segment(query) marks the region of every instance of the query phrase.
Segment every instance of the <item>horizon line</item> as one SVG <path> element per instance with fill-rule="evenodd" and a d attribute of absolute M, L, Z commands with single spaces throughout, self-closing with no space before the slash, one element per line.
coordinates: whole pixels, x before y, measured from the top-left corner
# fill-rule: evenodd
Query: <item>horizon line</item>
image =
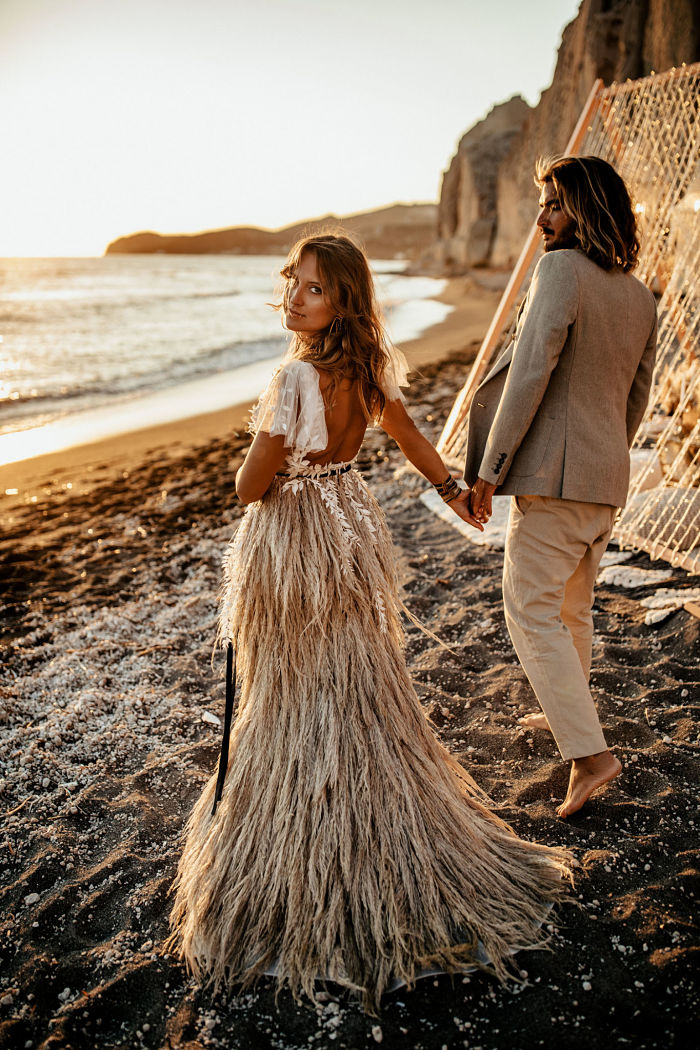
<path fill-rule="evenodd" d="M 414 201 L 396 200 L 389 203 L 342 214 L 329 212 L 316 216 L 311 216 L 285 223 L 279 226 L 265 226 L 248 223 L 210 227 L 197 230 L 164 233 L 153 229 L 136 230 L 126 234 L 119 234 L 109 240 L 101 252 L 79 252 L 61 253 L 49 252 L 41 254 L 29 253 L 17 253 L 9 255 L 0 255 L 0 259 L 8 261 L 15 259 L 42 259 L 59 258 L 63 259 L 96 258 L 104 258 L 107 254 L 107 248 L 116 241 L 146 234 L 167 238 L 172 237 L 192 237 L 238 229 L 251 229 L 266 233 L 279 233 L 293 227 L 316 222 L 335 219 L 339 221 L 356 218 L 363 215 L 369 215 L 396 207 L 412 207 L 439 206 L 439 200 L 420 200 Z"/>

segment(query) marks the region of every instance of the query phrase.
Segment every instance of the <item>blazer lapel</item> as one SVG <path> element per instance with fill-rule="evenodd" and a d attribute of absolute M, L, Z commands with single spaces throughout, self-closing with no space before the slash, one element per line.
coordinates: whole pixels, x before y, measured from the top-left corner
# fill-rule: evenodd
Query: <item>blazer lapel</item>
<path fill-rule="evenodd" d="M 479 389 L 491 380 L 496 375 L 510 364 L 512 359 L 515 342 L 513 339 L 505 349 L 482 381 L 479 385 Z"/>

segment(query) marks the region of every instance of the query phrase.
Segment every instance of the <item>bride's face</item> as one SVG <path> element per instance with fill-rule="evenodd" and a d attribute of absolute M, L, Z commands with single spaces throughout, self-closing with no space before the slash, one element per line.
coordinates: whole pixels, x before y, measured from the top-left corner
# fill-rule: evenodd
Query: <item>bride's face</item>
<path fill-rule="evenodd" d="M 285 296 L 285 327 L 291 331 L 304 335 L 313 335 L 329 327 L 336 315 L 327 300 L 318 273 L 316 253 L 312 251 L 305 251 L 302 255 L 295 275 L 289 278 Z"/>

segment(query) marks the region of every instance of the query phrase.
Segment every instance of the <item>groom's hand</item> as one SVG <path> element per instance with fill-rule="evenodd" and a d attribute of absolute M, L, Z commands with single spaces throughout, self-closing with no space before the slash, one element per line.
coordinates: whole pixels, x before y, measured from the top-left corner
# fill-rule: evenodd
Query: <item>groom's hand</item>
<path fill-rule="evenodd" d="M 496 485 L 490 483 L 479 477 L 471 489 L 469 494 L 470 500 L 470 509 L 475 519 L 481 522 L 487 522 L 490 518 L 492 514 L 492 497 L 496 489 Z"/>
<path fill-rule="evenodd" d="M 449 502 L 448 506 L 463 520 L 471 525 L 480 531 L 483 531 L 483 526 L 479 520 L 473 515 L 470 509 L 469 500 L 470 494 L 469 490 L 463 490 L 459 496 Z"/>

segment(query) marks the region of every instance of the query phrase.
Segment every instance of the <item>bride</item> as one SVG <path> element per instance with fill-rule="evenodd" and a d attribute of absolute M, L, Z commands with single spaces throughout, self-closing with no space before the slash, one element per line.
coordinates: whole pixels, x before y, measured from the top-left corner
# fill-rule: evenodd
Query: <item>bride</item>
<path fill-rule="evenodd" d="M 314 998 L 314 980 L 323 977 L 350 988 L 370 1011 L 377 1009 L 382 994 L 396 979 L 411 984 L 425 967 L 454 972 L 478 963 L 504 979 L 512 952 L 542 943 L 540 925 L 552 901 L 562 897 L 571 859 L 566 852 L 521 840 L 487 808 L 488 801 L 467 773 L 435 739 L 415 694 L 405 663 L 400 599 L 390 538 L 380 508 L 352 465 L 370 421 L 377 421 L 459 515 L 479 528 L 437 452 L 416 428 L 404 409 L 405 361 L 388 343 L 379 318 L 370 268 L 364 254 L 344 235 L 304 238 L 292 250 L 282 271 L 284 321 L 293 336 L 289 352 L 252 413 L 254 440 L 236 477 L 236 494 L 247 509 L 227 554 L 219 634 L 223 644 L 235 643 L 241 690 L 227 767 L 224 749 L 220 779 L 213 775 L 190 817 L 175 886 L 173 937 L 192 972 L 216 984 L 247 983 L 270 971 L 295 994 Z"/>

